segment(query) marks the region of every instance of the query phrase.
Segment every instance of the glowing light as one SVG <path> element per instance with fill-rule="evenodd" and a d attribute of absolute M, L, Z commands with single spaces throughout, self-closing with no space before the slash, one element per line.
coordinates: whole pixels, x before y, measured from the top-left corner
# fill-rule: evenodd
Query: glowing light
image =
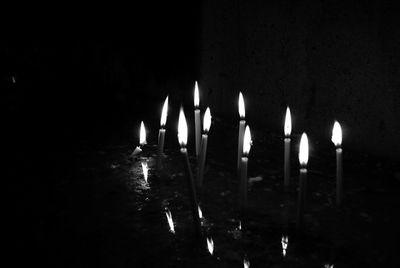
<path fill-rule="evenodd" d="M 194 104 L 195 108 L 198 108 L 199 106 L 199 90 L 197 81 L 195 82 L 194 95 Z"/>
<path fill-rule="evenodd" d="M 249 268 L 250 266 L 250 261 L 246 258 L 244 258 L 243 263 L 244 268 Z"/>
<path fill-rule="evenodd" d="M 300 165 L 305 166 L 307 165 L 309 156 L 309 151 L 308 138 L 306 134 L 307 133 L 303 133 L 301 137 L 299 155 L 299 159 Z"/>
<path fill-rule="evenodd" d="M 286 114 L 285 118 L 284 131 L 285 136 L 290 136 L 291 134 L 292 128 L 291 115 L 289 107 L 287 107 Z"/>
<path fill-rule="evenodd" d="M 169 209 L 167 209 L 165 213 L 166 215 L 170 230 L 171 233 L 175 234 L 174 224 L 173 222 L 172 215 Z"/>
<path fill-rule="evenodd" d="M 140 145 L 142 145 L 142 146 L 147 143 L 146 140 L 146 132 L 145 127 L 143 121 L 141 121 L 140 132 Z"/>
<path fill-rule="evenodd" d="M 241 92 L 239 94 L 238 104 L 239 108 L 239 114 L 241 119 L 244 119 L 245 117 L 245 106 L 243 96 Z"/>
<path fill-rule="evenodd" d="M 144 179 L 147 183 L 148 179 L 148 166 L 147 162 L 143 162 L 141 163 L 143 172 Z"/>
<path fill-rule="evenodd" d="M 184 147 L 185 147 L 187 143 L 188 133 L 187 124 L 184 112 L 182 107 L 181 106 L 178 123 L 178 140 L 181 146 Z"/>
<path fill-rule="evenodd" d="M 162 111 L 160 123 L 161 127 L 165 127 L 167 118 L 168 108 L 168 96 L 167 96 L 164 103 Z"/>
<path fill-rule="evenodd" d="M 202 210 L 201 209 L 199 205 L 198 208 L 198 214 L 200 219 L 203 218 Z"/>
<path fill-rule="evenodd" d="M 210 254 L 213 255 L 214 247 L 214 243 L 211 237 L 209 238 L 207 238 L 207 247 Z"/>
<path fill-rule="evenodd" d="M 324 264 L 324 268 L 334 268 L 334 265 L 332 264 Z"/>
<path fill-rule="evenodd" d="M 245 133 L 244 132 L 243 149 L 243 155 L 246 156 L 248 155 L 252 144 L 251 135 L 249 126 L 246 126 Z"/>
<path fill-rule="evenodd" d="M 240 220 L 239 223 L 238 230 L 242 230 L 242 225 Z"/>
<path fill-rule="evenodd" d="M 335 122 L 332 131 L 332 137 L 331 139 L 335 146 L 341 146 L 342 142 L 342 130 L 340 125 L 336 120 Z"/>
<path fill-rule="evenodd" d="M 283 256 L 286 256 L 286 252 L 288 244 L 288 236 L 282 236 L 281 241 L 282 248 L 282 252 Z"/>
<path fill-rule="evenodd" d="M 210 110 L 211 109 L 207 108 L 204 115 L 203 120 L 203 130 L 204 132 L 208 132 L 210 128 L 211 122 L 211 117 L 212 119 L 211 115 Z"/>

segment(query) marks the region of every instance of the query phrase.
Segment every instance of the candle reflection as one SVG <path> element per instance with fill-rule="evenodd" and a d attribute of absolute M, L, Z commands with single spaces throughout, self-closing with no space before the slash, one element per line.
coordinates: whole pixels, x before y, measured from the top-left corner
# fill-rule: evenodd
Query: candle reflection
<path fill-rule="evenodd" d="M 141 165 L 142 165 L 143 175 L 144 179 L 147 184 L 148 180 L 148 166 L 147 162 L 142 162 Z"/>
<path fill-rule="evenodd" d="M 203 217 L 202 211 L 200 207 L 201 206 L 198 206 L 198 210 L 199 218 L 202 219 Z"/>
<path fill-rule="evenodd" d="M 175 234 L 174 225 L 172 217 L 172 215 L 169 209 L 167 209 L 165 213 L 166 215 L 170 230 L 171 233 Z"/>
<path fill-rule="evenodd" d="M 213 255 L 214 247 L 214 243 L 211 237 L 209 238 L 207 238 L 207 247 L 210 254 Z"/>
<path fill-rule="evenodd" d="M 324 264 L 324 268 L 334 268 L 334 265 L 332 264 Z"/>
<path fill-rule="evenodd" d="M 250 262 L 247 258 L 246 256 L 243 261 L 243 264 L 244 268 L 249 268 L 250 266 Z"/>
<path fill-rule="evenodd" d="M 281 241 L 282 249 L 282 253 L 284 257 L 286 256 L 286 252 L 288 245 L 288 236 L 282 236 Z"/>

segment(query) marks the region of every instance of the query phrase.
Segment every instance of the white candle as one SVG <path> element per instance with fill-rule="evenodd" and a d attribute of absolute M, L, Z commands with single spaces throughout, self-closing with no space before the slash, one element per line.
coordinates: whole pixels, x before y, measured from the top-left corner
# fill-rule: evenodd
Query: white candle
<path fill-rule="evenodd" d="M 199 103 L 199 93 L 198 84 L 196 80 L 195 84 L 194 95 L 194 105 L 195 111 L 194 109 L 195 123 L 195 136 L 196 156 L 198 157 L 200 152 L 201 128 L 200 114 Z"/>
<path fill-rule="evenodd" d="M 238 144 L 238 148 L 237 167 L 238 173 L 240 176 L 240 163 L 242 155 L 243 149 L 243 139 L 245 128 L 246 121 L 245 120 L 245 106 L 243 96 L 241 92 L 239 93 L 238 106 L 238 107 L 240 119 L 239 125 Z"/>
<path fill-rule="evenodd" d="M 165 127 L 167 118 L 168 106 L 168 96 L 167 96 L 164 103 L 162 111 L 160 123 L 160 127 L 158 139 L 158 150 L 157 165 L 157 169 L 160 170 L 162 166 L 162 160 L 164 148 L 165 132 L 166 132 Z"/>
<path fill-rule="evenodd" d="M 246 126 L 245 132 L 244 134 L 243 149 L 243 154 L 241 158 L 240 173 L 240 210 L 243 216 L 244 212 L 245 213 L 247 206 L 247 187 L 248 179 L 247 175 L 248 161 L 248 156 L 251 146 L 252 142 L 251 139 L 251 135 L 249 126 Z"/>
<path fill-rule="evenodd" d="M 210 128 L 211 122 L 211 115 L 210 110 L 211 109 L 207 108 L 204 115 L 203 122 L 203 129 L 204 133 L 202 136 L 201 148 L 199 161 L 199 165 L 197 177 L 198 185 L 199 189 L 202 187 L 204 174 L 204 170 L 206 159 L 207 146 L 208 138 L 208 132 Z"/>
<path fill-rule="evenodd" d="M 305 210 L 307 179 L 307 165 L 309 156 L 308 139 L 306 133 L 303 133 L 301 139 L 300 143 L 299 158 L 300 165 L 299 184 L 298 200 L 297 219 L 297 228 L 300 229 L 302 225 L 304 210 Z"/>
<path fill-rule="evenodd" d="M 181 148 L 180 150 L 182 155 L 186 172 L 187 183 L 188 187 L 191 206 L 191 210 L 194 224 L 197 232 L 199 235 L 201 232 L 201 226 L 199 217 L 198 212 L 198 205 L 195 186 L 192 172 L 190 166 L 190 164 L 186 147 L 188 134 L 187 125 L 186 119 L 182 107 L 179 114 L 178 129 L 178 140 L 180 144 Z"/>
<path fill-rule="evenodd" d="M 342 157 L 343 151 L 341 147 L 342 143 L 342 130 L 340 125 L 336 120 L 335 122 L 332 131 L 332 136 L 331 141 L 335 144 L 336 148 L 336 204 L 337 206 L 341 206 L 343 199 L 343 181 L 342 183 L 343 177 L 343 162 Z"/>
<path fill-rule="evenodd" d="M 285 119 L 284 132 L 285 136 L 284 141 L 284 188 L 287 189 L 290 183 L 290 149 L 291 139 L 290 137 L 292 129 L 291 116 L 289 107 L 287 107 Z"/>

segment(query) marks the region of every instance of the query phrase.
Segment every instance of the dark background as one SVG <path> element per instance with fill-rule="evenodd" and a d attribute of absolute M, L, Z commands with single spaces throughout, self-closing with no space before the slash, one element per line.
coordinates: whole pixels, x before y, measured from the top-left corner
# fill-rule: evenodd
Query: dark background
<path fill-rule="evenodd" d="M 335 119 L 340 121 L 344 129 L 344 147 L 363 153 L 375 155 L 380 158 L 398 161 L 400 128 L 400 24 L 398 6 L 391 2 L 379 1 L 303 1 L 295 3 L 291 1 L 229 1 L 201 1 L 184 5 L 180 3 L 151 3 L 137 5 L 116 20 L 111 19 L 119 13 L 78 26 L 76 20 L 72 28 L 56 26 L 57 30 L 51 30 L 52 21 L 47 21 L 48 30 L 39 34 L 28 29 L 4 35 L 0 46 L 2 130 L 1 150 L 5 160 L 5 236 L 15 259 L 24 251 L 28 260 L 43 256 L 36 247 L 38 228 L 46 229 L 49 203 L 53 201 L 55 174 L 74 174 L 74 154 L 85 147 L 99 148 L 128 124 L 138 125 L 141 119 L 150 114 L 158 119 L 161 104 L 168 93 L 175 108 L 181 103 L 191 107 L 194 80 L 199 80 L 203 106 L 210 105 L 214 118 L 222 117 L 232 121 L 237 119 L 237 95 L 241 89 L 245 95 L 249 123 L 270 132 L 281 133 L 286 104 L 291 106 L 294 120 L 294 133 L 310 132 L 310 141 L 323 140 L 329 144 L 331 127 Z M 130 143 L 137 138 L 131 129 Z"/>

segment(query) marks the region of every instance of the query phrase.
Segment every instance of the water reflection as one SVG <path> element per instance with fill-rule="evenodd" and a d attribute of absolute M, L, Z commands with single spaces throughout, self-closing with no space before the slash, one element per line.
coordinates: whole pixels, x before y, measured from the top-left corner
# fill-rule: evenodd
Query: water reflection
<path fill-rule="evenodd" d="M 286 252 L 288 245 L 288 236 L 282 236 L 281 241 L 282 249 L 282 253 L 284 257 L 286 256 Z"/>
<path fill-rule="evenodd" d="M 148 182 L 148 166 L 147 162 L 142 162 L 141 164 L 142 166 L 143 176 L 146 183 Z"/>
<path fill-rule="evenodd" d="M 249 268 L 250 266 L 250 262 L 246 256 L 243 261 L 243 264 L 244 268 Z"/>
<path fill-rule="evenodd" d="M 175 234 L 174 224 L 173 222 L 172 215 L 169 209 L 166 209 L 166 212 L 165 212 L 169 226 L 170 230 L 171 233 Z"/>
<path fill-rule="evenodd" d="M 334 265 L 332 264 L 324 264 L 324 268 L 334 268 Z"/>
<path fill-rule="evenodd" d="M 214 243 L 211 237 L 209 238 L 207 238 L 207 247 L 210 254 L 213 255 L 214 247 Z"/>

